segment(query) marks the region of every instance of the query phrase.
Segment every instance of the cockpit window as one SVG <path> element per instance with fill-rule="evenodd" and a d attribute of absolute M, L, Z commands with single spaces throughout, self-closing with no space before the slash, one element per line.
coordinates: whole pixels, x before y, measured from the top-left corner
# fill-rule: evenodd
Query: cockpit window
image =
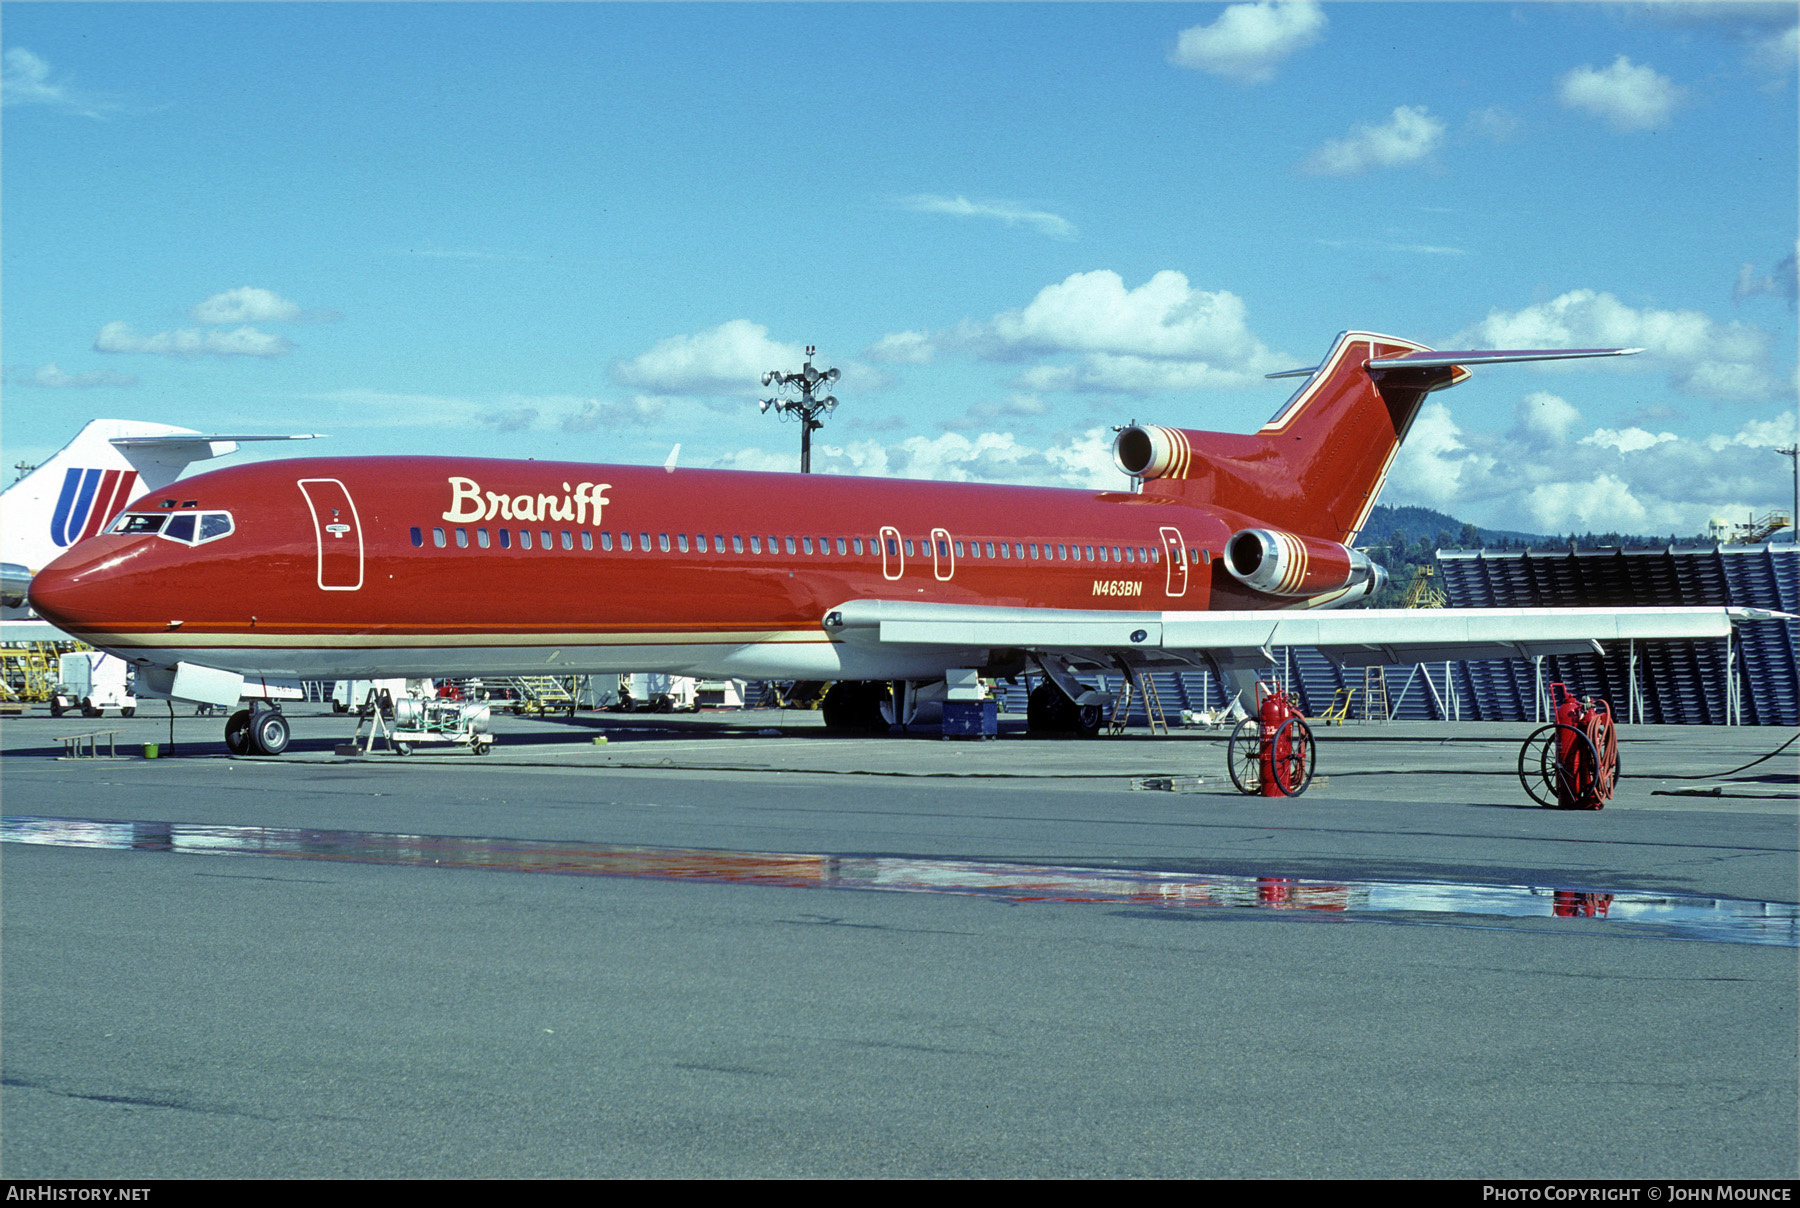
<path fill-rule="evenodd" d="M 168 517 L 163 514 L 142 514 L 124 513 L 114 524 L 111 531 L 116 534 L 129 534 L 138 535 L 160 533 Z"/>
<path fill-rule="evenodd" d="M 127 535 L 160 535 L 165 539 L 192 545 L 202 544 L 228 536 L 236 529 L 231 513 L 223 511 L 183 512 L 157 514 L 123 513 L 111 526 L 111 533 Z"/>

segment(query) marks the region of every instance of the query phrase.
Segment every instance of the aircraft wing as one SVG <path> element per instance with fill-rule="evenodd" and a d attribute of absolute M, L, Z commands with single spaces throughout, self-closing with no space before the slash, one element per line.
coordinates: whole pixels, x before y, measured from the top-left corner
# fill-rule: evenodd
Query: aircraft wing
<path fill-rule="evenodd" d="M 1413 609 L 1124 612 L 996 607 L 865 600 L 843 603 L 825 617 L 825 628 L 843 641 L 863 644 L 1003 649 L 1073 655 L 1092 661 L 1122 657 L 1132 663 L 1191 662 L 1196 655 L 1234 664 L 1267 657 L 1274 647 L 1310 645 L 1344 666 L 1367 666 L 1453 659 L 1511 658 L 1596 652 L 1599 641 L 1724 639 L 1736 621 L 1786 619 L 1785 614 L 1738 607 Z"/>

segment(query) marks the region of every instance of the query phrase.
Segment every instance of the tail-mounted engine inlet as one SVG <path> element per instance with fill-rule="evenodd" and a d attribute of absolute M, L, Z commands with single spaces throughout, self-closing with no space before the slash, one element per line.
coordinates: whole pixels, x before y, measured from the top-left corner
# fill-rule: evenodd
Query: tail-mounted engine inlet
<path fill-rule="evenodd" d="M 1334 542 L 1266 529 L 1247 529 L 1236 532 L 1227 543 L 1225 561 L 1228 572 L 1245 585 L 1263 593 L 1281 596 L 1309 596 L 1360 586 L 1372 594 L 1385 579 L 1385 571 L 1363 553 Z"/>
<path fill-rule="evenodd" d="M 1126 474 L 1139 479 L 1186 478 L 1193 460 L 1192 446 L 1184 430 L 1158 426 L 1133 424 L 1122 429 L 1115 440 L 1113 454 L 1116 465 Z"/>

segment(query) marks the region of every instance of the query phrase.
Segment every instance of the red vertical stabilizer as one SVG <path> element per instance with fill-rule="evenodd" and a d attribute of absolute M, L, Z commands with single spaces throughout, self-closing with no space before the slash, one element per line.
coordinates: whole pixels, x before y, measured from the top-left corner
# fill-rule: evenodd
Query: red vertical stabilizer
<path fill-rule="evenodd" d="M 1325 360 L 1316 367 L 1271 377 L 1306 376 L 1305 384 L 1255 435 L 1240 435 L 1135 425 L 1120 432 L 1114 459 L 1123 471 L 1144 480 L 1144 491 L 1237 513 L 1241 518 L 1299 535 L 1352 545 L 1368 517 L 1395 456 L 1426 394 L 1468 379 L 1470 365 L 1624 356 L 1643 351 L 1633 348 L 1434 351 L 1405 339 L 1362 332 L 1341 333 Z"/>
<path fill-rule="evenodd" d="M 1125 430 L 1118 446 L 1122 467 L 1145 479 L 1143 491 L 1224 509 L 1295 534 L 1351 544 L 1367 518 L 1401 442 L 1427 393 L 1466 379 L 1468 371 L 1456 365 L 1405 366 L 1371 369 L 1369 363 L 1429 351 L 1416 343 L 1388 336 L 1352 331 L 1339 336 L 1326 360 L 1309 372 L 1305 385 L 1256 434 L 1246 435 L 1144 427 Z"/>

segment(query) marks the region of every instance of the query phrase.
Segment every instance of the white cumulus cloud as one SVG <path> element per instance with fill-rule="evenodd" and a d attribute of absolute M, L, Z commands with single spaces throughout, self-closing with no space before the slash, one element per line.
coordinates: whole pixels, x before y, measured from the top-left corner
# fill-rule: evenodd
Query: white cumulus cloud
<path fill-rule="evenodd" d="M 1665 124 L 1683 99 L 1685 91 L 1647 65 L 1634 65 L 1622 54 L 1608 67 L 1600 70 L 1586 64 L 1567 73 L 1559 84 L 1559 98 L 1564 105 L 1603 119 L 1615 129 L 1624 132 L 1653 129 Z"/>
<path fill-rule="evenodd" d="M 1248 332 L 1244 301 L 1228 291 L 1209 292 L 1193 289 L 1184 273 L 1161 270 L 1135 289 L 1127 289 L 1121 275 L 1108 269 L 1073 274 L 1058 284 L 1044 287 L 1027 306 L 997 315 L 991 323 L 991 334 L 1005 347 L 1029 351 L 1073 351 L 1242 362 L 1263 354 L 1262 345 Z"/>
<path fill-rule="evenodd" d="M 1535 392 L 1524 397 L 1515 407 L 1515 430 L 1529 443 L 1536 445 L 1548 444 L 1553 445 L 1565 443 L 1570 433 L 1582 420 L 1578 409 L 1559 396 L 1545 392 Z"/>
<path fill-rule="evenodd" d="M 122 354 L 146 354 L 176 356 L 190 359 L 203 356 L 227 357 L 242 356 L 269 358 L 281 356 L 293 350 L 294 345 L 284 338 L 261 332 L 249 326 L 242 326 L 228 331 L 188 329 L 161 332 L 148 336 L 137 333 L 126 322 L 116 321 L 103 326 L 93 344 L 94 351 Z"/>
<path fill-rule="evenodd" d="M 1004 201 L 973 202 L 962 196 L 918 195 L 901 200 L 902 207 L 917 212 L 991 219 L 1009 226 L 1027 226 L 1043 234 L 1062 239 L 1073 239 L 1077 232 L 1073 224 L 1059 215 L 1046 211 L 1030 209 L 1019 203 Z"/>
<path fill-rule="evenodd" d="M 928 364 L 935 356 L 935 348 L 927 332 L 909 330 L 885 335 L 863 352 L 863 356 L 878 363 L 891 364 Z"/>
<path fill-rule="evenodd" d="M 238 324 L 260 322 L 290 322 L 301 318 L 302 312 L 298 305 L 267 289 L 245 286 L 213 295 L 192 308 L 191 315 L 198 322 L 209 324 Z"/>
<path fill-rule="evenodd" d="M 966 326 L 951 339 L 988 359 L 1003 361 L 1036 360 L 1042 362 L 1023 371 L 1017 384 L 1026 391 L 1114 391 L 1146 395 L 1166 391 L 1242 387 L 1275 365 L 1267 348 L 1249 331 L 1244 301 L 1228 291 L 1210 292 L 1194 288 L 1183 273 L 1163 269 L 1137 288 L 1128 288 L 1120 275 L 1107 269 L 1075 274 L 1043 289 L 1024 307 L 1000 313 L 984 324 Z M 1073 362 L 1045 360 L 1075 354 Z"/>
<path fill-rule="evenodd" d="M 560 421 L 562 430 L 573 433 L 594 431 L 603 428 L 636 427 L 647 426 L 661 419 L 667 409 L 668 399 L 645 395 L 638 395 L 628 400 L 603 401 L 591 398 L 564 414 Z"/>
<path fill-rule="evenodd" d="M 1785 392 L 1769 370 L 1770 337 L 1757 326 L 1737 321 L 1721 324 L 1702 312 L 1641 309 L 1628 306 L 1609 293 L 1577 288 L 1547 302 L 1512 312 L 1496 311 L 1452 339 L 1476 348 L 1641 347 L 1647 351 L 1642 356 L 1607 362 L 1609 367 L 1628 370 L 1644 365 L 1665 367 L 1675 388 L 1687 394 L 1719 400 L 1765 400 Z"/>
<path fill-rule="evenodd" d="M 1558 444 L 1535 443 L 1527 422 L 1534 411 L 1550 414 L 1552 431 L 1566 431 L 1564 421 L 1579 422 L 1565 402 L 1536 394 L 1516 411 L 1521 423 L 1506 433 L 1478 434 L 1463 431 L 1444 402 L 1427 402 L 1397 457 L 1383 502 L 1430 506 L 1479 525 L 1552 535 L 1587 531 L 1688 537 L 1704 533 L 1711 519 L 1764 512 L 1785 505 L 1788 478 L 1768 450 L 1795 441 L 1796 414 L 1748 422 L 1736 431 L 1692 440 L 1635 427 L 1595 430 L 1579 439 Z"/>
<path fill-rule="evenodd" d="M 770 370 L 798 371 L 805 356 L 803 347 L 770 341 L 766 327 L 744 319 L 736 319 L 699 333 L 667 337 L 636 358 L 614 362 L 612 373 L 620 382 L 652 392 L 682 395 L 750 394 L 761 388 L 761 376 Z"/>
<path fill-rule="evenodd" d="M 844 444 L 814 444 L 813 457 L 814 472 L 865 476 L 1123 490 L 1129 482 L 1112 463 L 1110 433 L 1102 427 L 1082 433 L 1066 435 L 1047 445 L 1028 444 L 1009 432 L 947 432 L 935 437 L 913 436 L 889 444 L 876 440 L 851 441 Z M 772 453 L 759 448 L 745 448 L 716 459 L 713 465 L 730 469 L 795 471 L 798 463 L 793 453 Z"/>
<path fill-rule="evenodd" d="M 63 371 L 56 363 L 52 362 L 41 366 L 29 376 L 15 379 L 19 384 L 36 387 L 85 389 L 90 388 L 122 388 L 136 385 L 138 380 L 135 376 L 115 373 L 108 371 L 89 371 L 72 374 Z"/>
<path fill-rule="evenodd" d="M 1679 440 L 1677 436 L 1671 432 L 1653 433 L 1640 427 L 1633 426 L 1622 429 L 1597 429 L 1579 443 L 1601 447 L 1610 447 L 1621 453 L 1630 453 L 1652 448 L 1656 445 Z"/>
<path fill-rule="evenodd" d="M 1201 70 L 1243 83 L 1265 83 L 1273 78 L 1278 65 L 1293 53 L 1319 42 L 1329 21 L 1319 4 L 1309 2 L 1232 4 L 1211 24 L 1181 30 L 1169 61 L 1179 66 Z"/>
<path fill-rule="evenodd" d="M 1343 139 L 1327 142 L 1301 165 L 1304 170 L 1319 175 L 1351 175 L 1373 168 L 1403 167 L 1425 160 L 1440 145 L 1446 126 L 1421 106 L 1402 106 L 1395 109 L 1387 122 L 1379 125 L 1359 124 Z"/>

